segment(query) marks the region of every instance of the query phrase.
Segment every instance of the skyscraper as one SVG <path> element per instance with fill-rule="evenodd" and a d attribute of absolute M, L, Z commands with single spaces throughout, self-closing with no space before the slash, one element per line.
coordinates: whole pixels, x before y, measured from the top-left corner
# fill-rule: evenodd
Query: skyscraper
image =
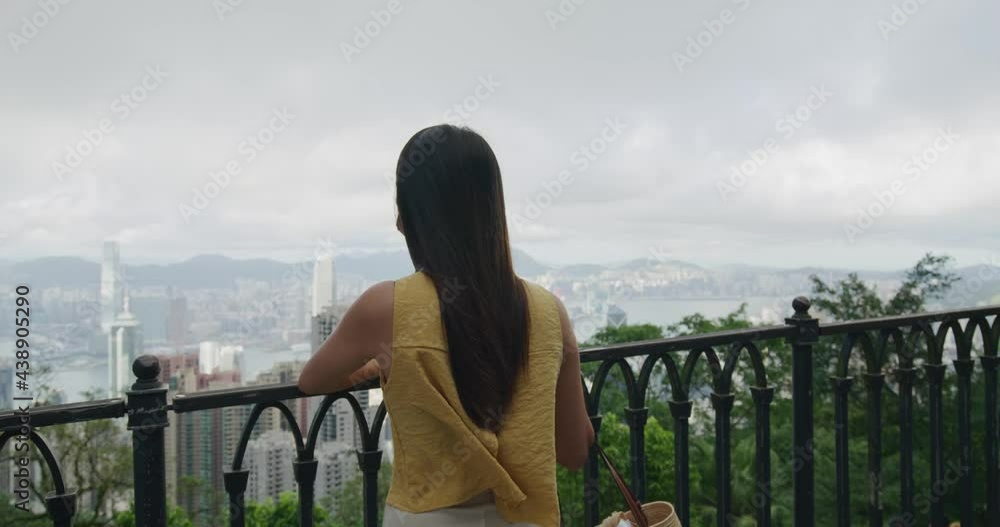
<path fill-rule="evenodd" d="M 189 321 L 189 317 L 186 297 L 182 296 L 171 296 L 167 318 L 167 339 L 170 344 L 179 347 L 187 344 L 187 336 Z"/>
<path fill-rule="evenodd" d="M 176 493 L 178 505 L 187 511 L 190 517 L 216 518 L 225 505 L 225 496 L 218 493 L 204 491 L 207 489 L 220 489 L 224 487 L 223 474 L 226 465 L 232 462 L 243 425 L 247 420 L 251 407 L 245 405 L 180 414 L 170 413 L 170 424 L 166 431 L 173 436 L 167 441 L 174 450 L 173 454 L 167 453 L 167 458 L 175 463 L 174 475 L 168 475 L 167 482 Z M 176 394 L 185 394 L 199 391 L 234 388 L 242 385 L 239 372 L 216 370 L 212 373 L 201 373 L 192 358 L 181 358 L 177 366 L 192 366 L 173 371 L 169 384 Z M 197 485 L 181 484 L 186 481 Z"/>
<path fill-rule="evenodd" d="M 120 267 L 119 246 L 117 241 L 104 241 L 101 274 L 100 296 L 101 312 L 101 327 L 106 334 L 115 322 L 118 315 L 123 309 L 123 292 L 122 277 Z"/>
<path fill-rule="evenodd" d="M 324 307 L 330 306 L 334 306 L 336 302 L 336 280 L 334 263 L 331 256 L 320 256 L 316 261 L 314 265 L 313 280 L 312 303 L 312 315 L 316 316 L 322 313 Z"/>
<path fill-rule="evenodd" d="M 147 343 L 151 342 L 164 343 L 167 339 L 167 324 L 169 315 L 170 299 L 165 296 L 130 296 L 130 310 L 142 324 L 144 341 Z"/>
<path fill-rule="evenodd" d="M 123 303 L 123 310 L 111 324 L 108 333 L 108 367 L 109 391 L 110 397 L 118 397 L 130 386 L 131 372 L 131 367 L 134 361 L 143 352 L 143 345 L 141 324 L 129 310 L 129 303 L 126 293 Z"/>
<path fill-rule="evenodd" d="M 323 309 L 321 313 L 313 316 L 311 320 L 310 337 L 312 353 L 315 353 L 321 345 L 333 331 L 339 321 L 339 316 L 337 316 L 332 308 L 328 307 Z"/>

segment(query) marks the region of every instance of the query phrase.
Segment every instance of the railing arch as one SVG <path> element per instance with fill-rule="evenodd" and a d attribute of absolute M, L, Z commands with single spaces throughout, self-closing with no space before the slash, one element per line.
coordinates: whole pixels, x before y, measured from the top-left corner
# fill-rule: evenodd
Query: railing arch
<path fill-rule="evenodd" d="M 72 525 L 72 520 L 76 512 L 76 493 L 67 491 L 64 479 L 59 465 L 47 444 L 39 434 L 32 430 L 28 434 L 29 441 L 38 448 L 53 480 L 54 492 L 45 497 L 46 507 L 56 527 L 68 527 Z M 21 431 L 10 430 L 0 434 L 0 452 L 10 439 L 20 435 Z"/>
<path fill-rule="evenodd" d="M 663 383 L 671 388 L 667 402 L 673 418 L 676 496 L 645 496 L 673 501 L 685 526 L 702 522 L 691 517 L 689 421 L 695 408 L 692 399 L 708 394 L 715 408 L 715 464 L 719 490 L 716 525 L 729 525 L 731 476 L 729 434 L 733 396 L 747 388 L 755 408 L 756 473 L 758 486 L 770 485 L 770 408 L 776 394 L 768 375 L 764 342 L 782 338 L 791 345 L 793 440 L 794 526 L 815 526 L 815 460 L 813 438 L 813 347 L 823 338 L 842 338 L 833 382 L 850 383 L 848 366 L 852 354 L 859 349 L 866 365 L 862 374 L 868 391 L 869 455 L 868 469 L 875 489 L 870 495 L 867 519 L 872 526 L 882 522 L 880 449 L 881 397 L 888 375 L 898 383 L 900 427 L 900 512 L 914 512 L 913 443 L 913 393 L 921 368 L 927 377 L 931 456 L 926 460 L 933 477 L 942 477 L 944 395 L 942 387 L 948 369 L 943 359 L 949 333 L 958 352 L 954 362 L 960 394 L 952 403 L 958 408 L 959 442 L 963 461 L 972 459 L 969 448 L 973 435 L 985 435 L 985 509 L 976 509 L 972 475 L 963 477 L 956 493 L 931 503 L 930 518 L 933 526 L 943 526 L 944 501 L 959 510 L 964 524 L 980 520 L 975 515 L 984 512 L 986 525 L 1000 525 L 1000 497 L 997 383 L 1000 370 L 1000 306 L 994 306 L 822 324 L 809 313 L 809 300 L 799 296 L 793 303 L 794 314 L 783 325 L 680 337 L 582 350 L 581 363 L 600 362 L 591 390 L 582 385 L 595 428 L 600 432 L 600 401 L 614 366 L 622 370 L 627 398 L 625 414 L 630 433 L 632 483 L 641 495 L 646 492 L 644 436 L 649 388 L 663 366 Z M 245 493 L 248 472 L 241 469 L 251 431 L 265 408 L 276 407 L 290 427 L 296 447 L 296 476 L 301 492 L 311 492 L 315 474 L 318 433 L 332 403 L 346 398 L 362 437 L 358 460 L 364 474 L 365 526 L 377 526 L 377 475 L 382 453 L 377 447 L 388 412 L 382 403 L 371 418 L 348 391 L 326 396 L 306 431 L 302 431 L 290 409 L 280 402 L 307 397 L 293 384 L 237 388 L 175 396 L 168 405 L 165 386 L 158 382 L 159 364 L 153 356 L 142 356 L 132 366 L 137 378 L 126 398 L 37 408 L 31 414 L 32 428 L 126 416 L 133 443 L 137 526 L 164 525 L 166 500 L 163 432 L 169 413 L 179 414 L 253 404 L 230 470 L 223 475 L 230 496 Z M 50 515 L 61 525 L 69 523 L 75 498 L 59 469 L 57 458 L 34 430 L 31 437 L 52 473 L 57 492 L 47 498 Z M 985 384 L 985 430 L 971 429 L 971 375 L 978 361 L 982 365 Z M 0 413 L 0 449 L 20 428 L 20 418 L 12 411 Z M 596 492 L 585 493 L 585 525 L 600 522 Z M 759 526 L 770 524 L 770 494 L 753 511 Z M 312 525 L 312 497 L 299 494 L 302 525 Z M 745 354 L 753 373 L 752 381 L 735 383 L 735 374 Z M 584 481 L 596 482 L 596 458 L 592 458 Z M 360 391 L 379 387 L 374 381 L 352 388 Z M 983 342 L 981 353 L 973 353 L 977 333 Z M 922 340 L 928 350 L 924 358 L 916 355 Z M 643 356 L 641 364 L 627 359 Z M 893 369 L 889 357 L 899 357 Z M 707 372 L 702 380 L 702 362 Z M 726 350 L 723 358 L 715 350 Z"/>

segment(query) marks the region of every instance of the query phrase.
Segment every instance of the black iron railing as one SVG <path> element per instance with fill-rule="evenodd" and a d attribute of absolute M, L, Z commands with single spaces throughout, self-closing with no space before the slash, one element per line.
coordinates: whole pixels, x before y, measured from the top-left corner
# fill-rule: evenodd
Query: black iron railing
<path fill-rule="evenodd" d="M 628 398 L 624 414 L 630 437 L 631 482 L 641 500 L 646 497 L 645 429 L 649 412 L 646 402 L 651 381 L 662 372 L 670 392 L 668 403 L 673 420 L 675 496 L 670 496 L 684 525 L 692 525 L 690 472 L 692 399 L 707 391 L 714 414 L 715 516 L 718 527 L 730 525 L 733 515 L 731 441 L 732 413 L 738 390 L 748 389 L 752 397 L 755 437 L 755 477 L 758 488 L 769 488 L 772 480 L 770 411 L 775 395 L 759 343 L 783 339 L 791 346 L 792 450 L 786 454 L 797 460 L 791 474 L 795 526 L 851 525 L 850 469 L 848 421 L 848 395 L 858 364 L 863 370 L 867 427 L 868 525 L 883 525 L 882 466 L 882 396 L 892 375 L 898 402 L 900 492 L 898 498 L 899 518 L 915 517 L 914 441 L 928 441 L 930 482 L 941 482 L 945 477 L 944 449 L 945 377 L 949 365 L 943 362 L 946 350 L 954 354 L 957 393 L 948 402 L 958 425 L 959 461 L 965 468 L 973 466 L 973 435 L 982 435 L 985 503 L 975 504 L 972 470 L 959 475 L 957 497 L 962 525 L 977 525 L 977 511 L 982 510 L 986 525 L 1000 525 L 1000 480 L 997 390 L 998 346 L 1000 339 L 1000 306 L 824 324 L 809 315 L 809 300 L 799 297 L 793 303 L 795 314 L 780 325 L 587 349 L 581 353 L 582 363 L 599 363 L 597 373 L 584 386 L 592 422 L 600 437 L 600 401 L 612 369 L 620 370 Z M 41 452 L 54 480 L 55 492 L 45 499 L 55 525 L 71 525 L 77 496 L 67 488 L 58 464 L 37 429 L 59 424 L 126 417 L 132 435 L 136 518 L 138 527 L 166 525 L 164 435 L 169 415 L 246 405 L 254 405 L 223 483 L 230 502 L 230 525 L 244 526 L 244 496 L 249 474 L 241 465 L 256 420 L 266 408 L 276 408 L 290 426 L 297 454 L 293 469 L 298 486 L 300 525 L 313 525 L 314 485 L 318 463 L 314 456 L 319 430 L 331 404 L 343 398 L 351 405 L 363 440 L 357 455 L 363 479 L 364 525 L 377 526 L 377 478 L 382 455 L 378 442 L 386 413 L 381 405 L 370 423 L 355 397 L 349 391 L 326 396 L 304 437 L 285 401 L 305 397 L 293 383 L 176 395 L 168 405 L 166 387 L 157 381 L 161 368 L 153 356 L 142 356 L 132 366 L 137 379 L 125 398 L 39 408 L 31 413 L 31 429 L 24 429 L 16 412 L 0 413 L 0 449 L 10 438 L 25 434 Z M 819 370 L 832 380 L 835 442 L 836 518 L 816 518 L 814 415 L 814 382 Z M 584 525 L 596 525 L 600 519 L 597 494 L 598 462 L 594 454 L 584 470 Z M 915 381 L 922 370 L 926 378 L 930 437 L 913 438 Z M 984 430 L 972 430 L 974 347 L 982 369 Z M 834 364 L 816 370 L 813 359 L 823 337 L 837 341 Z M 771 526 L 771 495 L 765 491 L 753 505 L 758 526 Z M 945 527 L 944 498 L 930 502 L 929 514 L 933 527 Z M 695 378 L 702 362 L 707 366 L 708 378 Z M 737 369 L 745 376 L 745 382 L 733 382 Z M 912 524 L 897 518 L 894 524 Z"/>

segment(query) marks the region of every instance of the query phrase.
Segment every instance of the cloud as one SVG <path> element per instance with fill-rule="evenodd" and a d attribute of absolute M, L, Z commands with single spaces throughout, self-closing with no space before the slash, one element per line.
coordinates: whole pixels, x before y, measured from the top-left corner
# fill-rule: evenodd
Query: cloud
<path fill-rule="evenodd" d="M 677 5 L 659 2 L 587 2 L 553 31 L 544 14 L 552 5 L 524 0 L 493 4 L 406 1 L 380 35 L 347 63 L 339 47 L 385 3 L 373 1 L 344 5 L 314 1 L 275 5 L 243 4 L 222 20 L 202 2 L 70 4 L 21 50 L 0 52 L 5 79 L 0 98 L 0 175 L 5 257 L 24 258 L 49 254 L 98 255 L 101 239 L 122 238 L 123 258 L 178 259 L 203 251 L 248 256 L 308 254 L 317 238 L 331 237 L 344 251 L 402 247 L 393 227 L 392 190 L 386 179 L 406 138 L 473 94 L 482 76 L 493 76 L 500 84 L 466 121 L 488 138 L 501 160 L 509 214 L 522 214 L 567 169 L 575 176 L 530 224 L 512 233 L 515 242 L 551 261 L 618 260 L 646 255 L 650 247 L 669 246 L 678 258 L 704 263 L 734 262 L 795 265 L 841 262 L 860 267 L 903 267 L 918 252 L 941 249 L 972 259 L 994 247 L 1000 112 L 1000 47 L 990 25 L 999 8 L 973 1 L 928 2 L 886 42 L 877 23 L 892 14 L 892 2 L 718 1 Z M 904 164 L 948 125 L 963 136 L 855 244 L 844 240 L 842 225 L 900 176 Z M 63 183 L 53 176 L 52 163 L 111 112 L 110 104 L 142 80 L 145 68 L 158 65 L 171 73 Z M 728 7 L 737 17 L 685 71 L 679 73 L 671 56 Z M 255 159 L 247 162 L 238 145 L 267 124 L 273 109 L 286 107 L 297 116 Z M 771 137 L 779 146 L 735 194 L 721 200 L 717 184 Z M 233 159 L 243 168 L 200 214 L 185 221 L 178 210 Z M 618 116 L 629 127 L 582 171 L 571 157 L 601 134 L 606 119 Z M 815 86 L 825 86 L 834 94 L 787 139 L 777 128 L 778 121 L 807 102 Z M 30 2 L 0 6 L 10 32 L 38 7 Z"/>

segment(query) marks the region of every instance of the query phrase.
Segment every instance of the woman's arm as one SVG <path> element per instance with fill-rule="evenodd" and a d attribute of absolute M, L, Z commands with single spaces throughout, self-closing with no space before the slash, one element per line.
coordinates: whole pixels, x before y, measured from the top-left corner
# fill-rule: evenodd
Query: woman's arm
<path fill-rule="evenodd" d="M 364 292 L 349 308 L 332 333 L 308 361 L 298 379 L 298 389 L 307 394 L 326 394 L 347 389 L 369 379 L 378 377 L 381 368 L 388 368 L 388 359 L 392 341 L 393 281 L 386 281 L 374 285 Z"/>
<path fill-rule="evenodd" d="M 556 440 L 557 462 L 570 470 L 579 470 L 585 463 L 589 455 L 589 450 L 595 439 L 595 434 L 584 402 L 579 351 L 572 325 L 562 301 L 556 298 L 560 313 L 563 338 L 563 360 L 557 382 L 556 397 Z"/>

